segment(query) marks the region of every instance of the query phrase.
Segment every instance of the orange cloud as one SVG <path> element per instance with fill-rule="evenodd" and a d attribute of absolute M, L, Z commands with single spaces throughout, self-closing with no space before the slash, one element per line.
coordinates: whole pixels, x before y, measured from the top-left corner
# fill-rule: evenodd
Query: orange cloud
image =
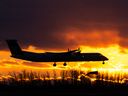
<path fill-rule="evenodd" d="M 76 29 L 72 29 L 74 30 L 68 30 L 68 32 L 66 32 L 65 37 L 66 41 L 69 42 L 73 42 L 73 44 L 76 44 L 78 46 L 82 45 L 86 46 L 97 47 L 105 47 L 115 44 L 119 44 L 120 40 L 120 38 L 118 34 L 118 31 L 114 30 L 84 30 L 86 31 L 82 30 L 83 31 Z"/>

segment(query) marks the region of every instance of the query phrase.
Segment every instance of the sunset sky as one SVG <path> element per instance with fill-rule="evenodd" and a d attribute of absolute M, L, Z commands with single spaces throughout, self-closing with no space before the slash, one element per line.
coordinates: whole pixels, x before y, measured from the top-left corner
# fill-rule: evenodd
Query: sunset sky
<path fill-rule="evenodd" d="M 75 66 L 81 64 L 81 67 L 112 68 L 128 68 L 128 10 L 128 0 L 0 0 L 0 58 L 0 68 L 1 72 L 4 72 L 12 70 L 29 69 L 41 70 L 40 69 L 52 68 L 53 61 L 49 64 L 41 62 L 42 63 L 29 62 L 15 59 L 10 57 L 10 53 L 7 45 L 5 41 L 7 39 L 17 39 L 21 47 L 25 50 L 37 52 L 54 51 L 67 51 L 68 48 L 73 49 L 80 47 L 83 52 L 99 52 L 109 58 L 109 61 L 104 65 L 102 65 L 102 62 L 92 62 L 90 63 L 86 62 L 82 63 L 78 62 L 69 64 L 71 66 Z M 61 65 L 63 64 L 58 64 Z"/>

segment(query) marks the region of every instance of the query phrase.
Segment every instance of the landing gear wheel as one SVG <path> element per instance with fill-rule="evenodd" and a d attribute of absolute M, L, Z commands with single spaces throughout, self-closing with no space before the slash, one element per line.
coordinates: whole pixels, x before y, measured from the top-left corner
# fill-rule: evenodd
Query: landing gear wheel
<path fill-rule="evenodd" d="M 55 68 L 57 64 L 55 63 L 53 65 Z"/>
<path fill-rule="evenodd" d="M 67 66 L 66 61 L 63 65 L 63 66 Z"/>
<path fill-rule="evenodd" d="M 102 64 L 105 64 L 104 60 Z"/>

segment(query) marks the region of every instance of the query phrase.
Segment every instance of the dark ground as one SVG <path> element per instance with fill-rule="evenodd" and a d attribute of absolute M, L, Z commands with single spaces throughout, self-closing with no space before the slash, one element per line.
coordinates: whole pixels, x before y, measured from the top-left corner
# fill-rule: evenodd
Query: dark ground
<path fill-rule="evenodd" d="M 128 96 L 128 84 L 126 83 L 122 84 L 118 82 L 116 83 L 111 82 L 97 79 L 98 80 L 94 80 L 96 81 L 92 83 L 89 79 L 85 78 L 80 80 L 83 80 L 81 81 L 76 80 L 78 79 L 64 80 L 65 79 L 59 80 L 39 80 L 31 80 L 27 81 L 20 79 L 22 80 L 18 81 L 14 79 L 4 80 L 0 82 L 0 96 L 72 96 L 70 95 L 75 96 Z M 55 83 L 50 83 L 53 82 Z"/>
<path fill-rule="evenodd" d="M 104 86 L 100 87 L 99 86 L 97 87 L 82 87 L 82 88 L 78 86 L 77 87 L 75 86 L 70 86 L 64 87 L 66 86 L 52 87 L 43 88 L 39 87 L 41 88 L 37 87 L 5 87 L 4 85 L 3 89 L 1 86 L 0 91 L 0 96 L 72 96 L 70 95 L 74 96 L 72 95 L 77 96 L 82 96 L 80 95 L 85 96 L 112 96 L 114 95 L 117 96 L 115 95 L 120 96 L 128 96 L 128 88 L 126 87 L 104 87 L 106 86 L 102 87 Z"/>
<path fill-rule="evenodd" d="M 0 96 L 54 96 L 52 95 L 60 96 L 64 95 L 65 96 L 76 95 L 74 96 L 78 95 L 77 96 L 83 95 L 88 96 L 98 96 L 96 95 L 109 96 L 115 95 L 122 96 L 128 96 L 128 90 L 124 90 L 124 89 L 122 90 L 118 89 L 114 90 L 116 89 L 105 89 L 107 90 L 99 89 L 92 90 L 80 89 L 64 89 L 62 90 L 58 89 L 48 90 L 50 89 L 46 90 L 35 90 L 37 89 L 33 90 L 25 90 L 21 89 L 23 90 L 9 89 L 11 90 L 3 90 L 0 92 Z"/>

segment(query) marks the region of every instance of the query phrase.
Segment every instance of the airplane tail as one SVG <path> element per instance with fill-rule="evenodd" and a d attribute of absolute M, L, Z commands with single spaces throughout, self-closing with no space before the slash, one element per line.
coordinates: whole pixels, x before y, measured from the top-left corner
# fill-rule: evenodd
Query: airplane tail
<path fill-rule="evenodd" d="M 17 40 L 6 40 L 6 41 L 11 52 L 12 56 L 16 56 L 20 54 L 21 54 L 22 51 L 20 47 L 17 42 Z"/>

